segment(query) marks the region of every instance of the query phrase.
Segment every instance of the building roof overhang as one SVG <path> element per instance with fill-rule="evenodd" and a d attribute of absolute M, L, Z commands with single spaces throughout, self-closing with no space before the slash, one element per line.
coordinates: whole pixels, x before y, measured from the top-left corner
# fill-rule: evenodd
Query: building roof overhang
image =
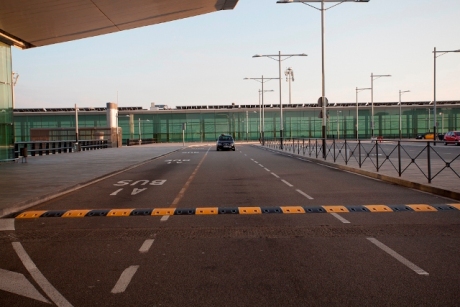
<path fill-rule="evenodd" d="M 0 9 L 0 41 L 24 49 L 69 41 L 136 28 L 185 18 L 222 10 L 229 10 L 235 7 L 239 0 L 128 0 L 43 0 L 39 1 L 33 0 L 3 0 Z"/>

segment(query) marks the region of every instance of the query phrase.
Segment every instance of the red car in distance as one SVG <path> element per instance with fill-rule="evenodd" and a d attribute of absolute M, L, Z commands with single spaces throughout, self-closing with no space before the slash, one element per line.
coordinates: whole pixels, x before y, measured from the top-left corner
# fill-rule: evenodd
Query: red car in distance
<path fill-rule="evenodd" d="M 448 131 L 444 136 L 444 145 L 451 144 L 455 144 L 458 146 L 460 146 L 460 131 Z"/>

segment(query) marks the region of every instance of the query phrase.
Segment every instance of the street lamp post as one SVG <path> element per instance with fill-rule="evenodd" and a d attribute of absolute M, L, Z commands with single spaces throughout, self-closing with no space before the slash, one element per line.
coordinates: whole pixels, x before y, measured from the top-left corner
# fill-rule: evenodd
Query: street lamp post
<path fill-rule="evenodd" d="M 261 143 L 262 139 L 262 116 L 264 116 L 263 99 L 263 93 L 268 92 L 274 92 L 274 90 L 263 90 L 263 91 L 260 89 L 258 90 L 259 94 L 259 140 Z M 262 97 L 262 107 L 261 104 L 261 95 Z M 263 107 L 263 111 L 262 109 Z"/>
<path fill-rule="evenodd" d="M 358 94 L 360 91 L 369 90 L 372 88 L 360 88 L 356 87 L 356 138 L 358 141 L 359 137 L 359 132 L 358 111 Z"/>
<path fill-rule="evenodd" d="M 402 108 L 401 95 L 405 93 L 410 92 L 410 90 L 403 91 L 399 90 L 399 138 L 402 139 Z"/>
<path fill-rule="evenodd" d="M 262 88 L 263 89 L 259 90 L 259 94 L 262 93 L 262 122 L 261 127 L 262 131 L 261 133 L 262 145 L 265 145 L 264 132 L 265 132 L 264 123 L 264 92 L 272 91 L 274 90 L 264 90 L 264 83 L 265 83 L 271 80 L 280 79 L 278 78 L 264 78 L 263 74 L 261 78 L 244 78 L 244 80 L 254 80 L 261 83 Z M 259 109 L 260 107 L 260 102 L 259 104 Z"/>
<path fill-rule="evenodd" d="M 281 79 L 281 62 L 295 56 L 306 56 L 308 55 L 304 53 L 300 54 L 281 54 L 281 51 L 279 51 L 278 55 L 261 55 L 257 54 L 253 56 L 253 58 L 260 57 L 267 57 L 272 59 L 276 61 L 278 61 L 279 65 L 279 86 L 280 114 L 280 148 L 283 149 L 283 128 L 284 130 L 283 117 L 282 97 L 281 84 L 282 84 Z"/>
<path fill-rule="evenodd" d="M 339 119 L 339 113 L 342 113 L 342 111 L 338 111 L 337 109 L 337 140 L 339 140 L 340 136 L 340 131 L 339 124 L 340 126 Z"/>
<path fill-rule="evenodd" d="M 438 51 L 437 52 L 436 47 L 434 47 L 433 56 L 434 54 L 434 100 L 433 98 L 434 112 L 433 124 L 434 134 L 434 143 L 432 144 L 436 145 L 436 128 L 437 124 L 436 119 L 436 58 L 441 56 L 447 53 L 459 53 L 460 51 L 460 49 L 456 50 L 446 51 Z M 440 53 L 438 56 L 437 53 Z"/>
<path fill-rule="evenodd" d="M 441 133 L 444 133 L 444 118 L 443 120 L 444 116 L 444 114 L 445 113 L 441 112 L 438 114 L 441 115 Z"/>
<path fill-rule="evenodd" d="M 373 94 L 373 81 L 379 78 L 384 77 L 391 77 L 391 75 L 374 75 L 372 72 L 371 74 L 371 139 L 374 139 L 374 131 L 375 127 L 374 114 Z"/>
<path fill-rule="evenodd" d="M 322 94 L 321 98 L 322 104 L 322 138 L 323 158 L 326 158 L 326 126 L 327 122 L 326 109 L 325 84 L 325 52 L 324 34 L 325 30 L 324 23 L 324 13 L 325 11 L 345 2 L 369 2 L 369 0 L 336 0 L 338 1 L 330 0 L 280 0 L 276 3 L 301 3 L 321 11 L 321 35 L 322 57 Z M 308 2 L 321 2 L 321 7 L 320 9 L 307 3 Z M 325 9 L 324 6 L 324 2 L 339 2 Z"/>

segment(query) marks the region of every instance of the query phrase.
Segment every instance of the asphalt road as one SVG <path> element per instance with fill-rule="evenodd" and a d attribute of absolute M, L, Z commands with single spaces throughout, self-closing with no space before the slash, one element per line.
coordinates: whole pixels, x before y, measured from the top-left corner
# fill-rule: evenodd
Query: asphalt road
<path fill-rule="evenodd" d="M 101 217 L 65 218 L 61 217 L 1 220 L 0 224 L 15 229 L 0 231 L 0 306 L 200 306 L 459 306 L 460 264 L 460 210 L 446 210 L 437 212 L 269 214 L 236 214 L 214 215 Z M 422 204 L 448 204 L 454 201 L 346 172 L 285 154 L 249 145 L 238 145 L 235 152 L 217 152 L 213 145 L 184 149 L 30 209 L 35 210 L 65 210 L 151 208 L 213 208 L 301 206 L 305 207 Z"/>

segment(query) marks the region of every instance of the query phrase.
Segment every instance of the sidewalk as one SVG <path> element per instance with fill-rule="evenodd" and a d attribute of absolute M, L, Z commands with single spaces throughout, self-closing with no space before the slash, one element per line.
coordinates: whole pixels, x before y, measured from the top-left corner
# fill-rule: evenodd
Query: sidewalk
<path fill-rule="evenodd" d="M 30 157 L 27 158 L 27 163 L 22 163 L 20 158 L 16 163 L 0 163 L 0 217 L 25 209 L 43 201 L 73 190 L 97 179 L 140 164 L 183 148 L 181 143 L 165 144 L 155 144 L 104 149 L 99 150 Z"/>

